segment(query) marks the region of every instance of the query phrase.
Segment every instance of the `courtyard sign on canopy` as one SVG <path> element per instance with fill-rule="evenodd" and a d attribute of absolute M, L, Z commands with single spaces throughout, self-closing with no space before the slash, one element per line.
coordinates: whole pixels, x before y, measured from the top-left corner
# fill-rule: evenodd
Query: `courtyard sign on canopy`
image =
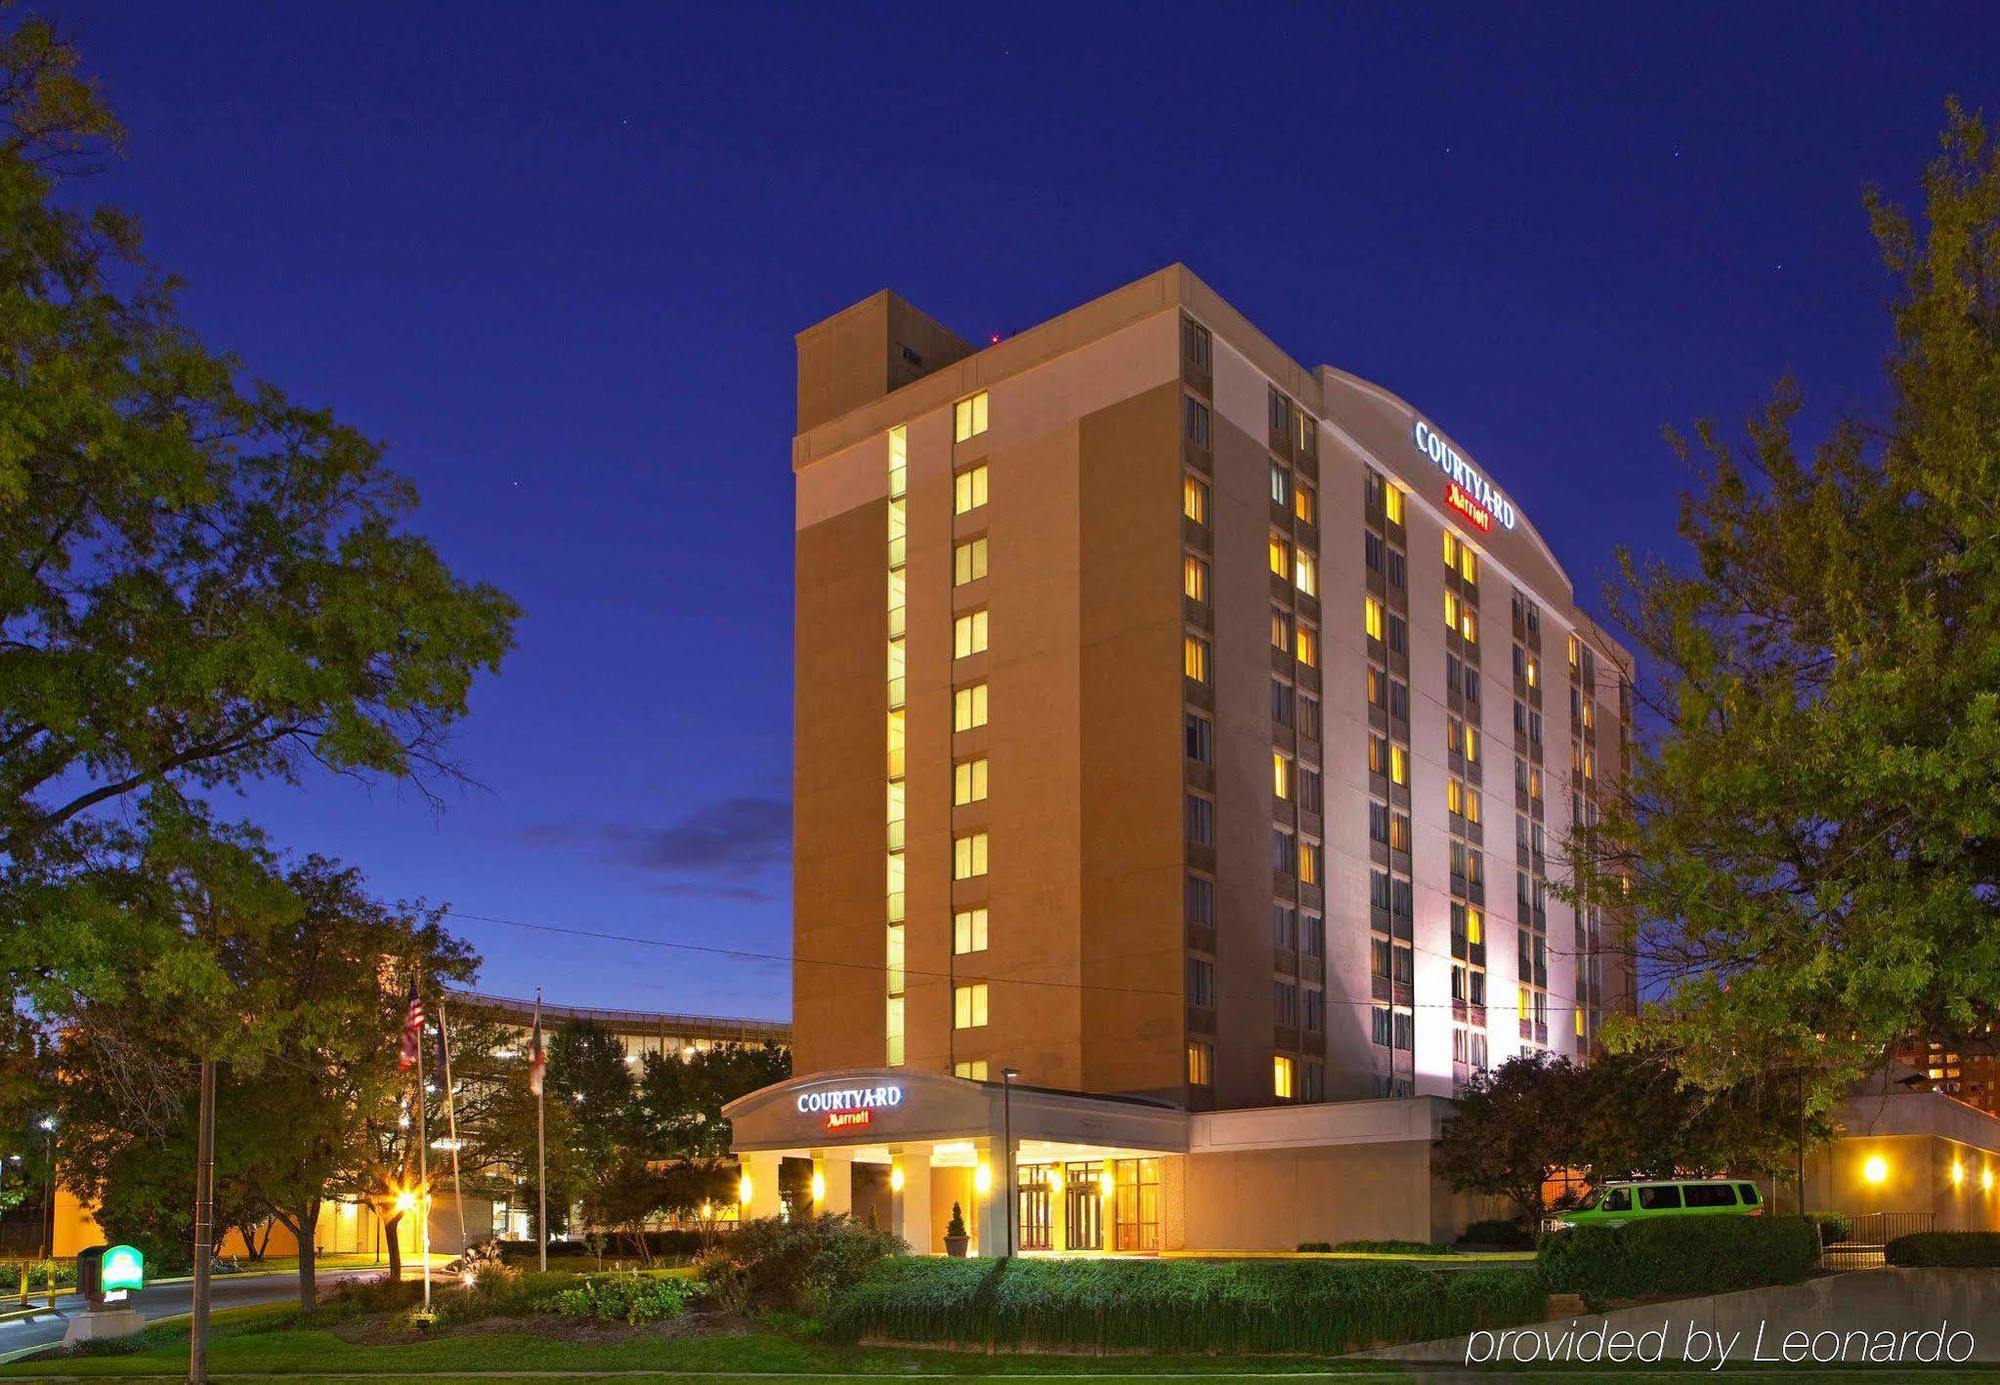
<path fill-rule="evenodd" d="M 826 1129 L 830 1131 L 864 1128 L 871 1124 L 876 1111 L 897 1108 L 902 1102 L 904 1093 L 901 1085 L 886 1084 L 877 1086 L 822 1089 L 802 1093 L 795 1099 L 799 1113 L 824 1115 Z"/>
<path fill-rule="evenodd" d="M 1510 502 L 1476 469 L 1469 464 L 1422 419 L 1414 422 L 1413 439 L 1415 446 L 1443 470 L 1451 482 L 1446 499 L 1484 531 L 1496 519 L 1506 530 L 1515 528 L 1516 512 Z"/>

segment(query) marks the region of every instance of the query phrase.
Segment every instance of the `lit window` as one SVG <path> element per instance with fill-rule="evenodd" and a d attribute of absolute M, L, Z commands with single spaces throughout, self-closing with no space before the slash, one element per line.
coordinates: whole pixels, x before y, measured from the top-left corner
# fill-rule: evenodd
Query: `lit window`
<path fill-rule="evenodd" d="M 982 1027 L 988 1024 L 988 983 L 981 982 L 954 987 L 954 1025 L 960 1029 Z"/>
<path fill-rule="evenodd" d="M 1206 525 L 1208 521 L 1209 499 L 1209 488 L 1206 483 L 1191 475 L 1184 477 L 1184 514 L 1186 518 L 1198 524 Z"/>
<path fill-rule="evenodd" d="M 1316 524 L 1316 493 L 1311 486 L 1300 483 L 1294 489 L 1293 505 L 1294 513 L 1299 521 L 1308 524 Z"/>
<path fill-rule="evenodd" d="M 1579 1006 L 1574 1008 L 1573 1013 L 1575 1035 L 1580 1038 L 1584 1036 L 1585 1030 L 1585 1018 L 1583 1009 Z"/>
<path fill-rule="evenodd" d="M 1469 723 L 1464 726 L 1463 744 L 1464 754 L 1468 761 L 1475 762 L 1479 759 L 1479 738 L 1477 729 Z"/>
<path fill-rule="evenodd" d="M 905 1060 L 905 1020 L 904 1016 L 905 1002 L 902 996 L 892 996 L 887 999 L 885 1016 L 886 1044 L 886 1062 L 888 1066 L 901 1066 Z"/>
<path fill-rule="evenodd" d="M 955 512 L 962 514 L 985 505 L 988 501 L 988 468 L 983 464 L 958 473 L 954 479 L 954 496 Z"/>
<path fill-rule="evenodd" d="M 887 927 L 886 946 L 887 989 L 892 994 L 901 994 L 905 988 L 905 930 L 902 924 Z"/>
<path fill-rule="evenodd" d="M 1404 785 L 1408 780 L 1408 751 L 1399 744 L 1392 744 L 1390 748 L 1389 774 L 1393 784 Z"/>
<path fill-rule="evenodd" d="M 1317 596 L 1317 561 L 1302 548 L 1295 551 L 1294 572 L 1294 582 L 1300 592 L 1308 596 Z"/>
<path fill-rule="evenodd" d="M 1538 685 L 1539 660 L 1531 656 L 1527 660 L 1525 666 L 1525 685 L 1532 689 Z"/>
<path fill-rule="evenodd" d="M 905 774 L 905 712 L 900 706 L 888 713 L 887 724 L 887 755 L 889 776 L 899 778 Z"/>
<path fill-rule="evenodd" d="M 1288 577 L 1291 570 L 1289 544 L 1281 537 L 1273 533 L 1268 539 L 1269 563 L 1271 571 L 1277 576 Z"/>
<path fill-rule="evenodd" d="M 984 908 L 957 911 L 954 916 L 954 953 L 961 955 L 986 950 L 988 946 L 988 910 Z"/>
<path fill-rule="evenodd" d="M 1308 667 L 1317 667 L 1319 662 L 1317 632 L 1315 627 L 1301 622 L 1297 628 L 1297 646 L 1296 655 L 1299 663 Z"/>
<path fill-rule="evenodd" d="M 906 648 L 903 639 L 894 639 L 889 642 L 887 648 L 886 671 L 889 706 L 902 707 L 905 702 Z"/>
<path fill-rule="evenodd" d="M 954 805 L 962 805 L 985 800 L 988 795 L 988 760 L 984 757 L 961 762 L 954 766 Z"/>
<path fill-rule="evenodd" d="M 955 441 L 962 442 L 986 432 L 988 427 L 988 394 L 983 391 L 957 403 L 955 407 Z"/>
<path fill-rule="evenodd" d="M 1404 522 L 1404 493 L 1396 486 L 1387 486 L 1385 490 L 1384 498 L 1385 506 L 1385 515 L 1388 522 L 1400 525 Z"/>
<path fill-rule="evenodd" d="M 988 870 L 988 837 L 986 833 L 980 832 L 954 838 L 954 878 L 962 880 L 986 875 Z"/>
<path fill-rule="evenodd" d="M 1480 909 L 1468 907 L 1465 912 L 1467 943 L 1478 945 L 1483 943 L 1483 919 Z"/>
<path fill-rule="evenodd" d="M 1323 849 L 1319 843 L 1301 839 L 1298 848 L 1298 878 L 1302 884 L 1319 884 L 1321 880 Z"/>
<path fill-rule="evenodd" d="M 1364 597 L 1364 628 L 1368 638 L 1378 640 L 1383 639 L 1383 608 L 1380 601 L 1372 597 Z"/>
<path fill-rule="evenodd" d="M 988 650 L 988 612 L 982 609 L 956 618 L 954 625 L 954 654 L 958 659 Z"/>
<path fill-rule="evenodd" d="M 1475 825 L 1479 824 L 1481 819 L 1481 806 L 1479 791 L 1468 788 L 1465 794 L 1465 802 L 1464 815 L 1469 823 Z"/>
<path fill-rule="evenodd" d="M 1274 607 L 1271 614 L 1271 641 L 1274 648 L 1290 652 L 1292 637 L 1292 619 L 1284 610 Z"/>
<path fill-rule="evenodd" d="M 1527 985 L 1522 985 L 1517 988 L 1518 1010 L 1519 1017 L 1525 1019 L 1531 1018 L 1533 1013 L 1532 993 Z"/>
<path fill-rule="evenodd" d="M 1213 1046 L 1206 1041 L 1190 1041 L 1187 1046 L 1187 1079 L 1190 1085 L 1204 1087 L 1211 1086 L 1213 1082 Z"/>
<path fill-rule="evenodd" d="M 988 540 L 981 537 L 957 545 L 954 550 L 954 581 L 957 586 L 986 577 L 988 573 Z"/>
<path fill-rule="evenodd" d="M 1448 631 L 1457 629 L 1459 622 L 1459 604 L 1457 596 L 1454 592 L 1448 590 L 1443 593 L 1444 613 L 1444 623 Z"/>
<path fill-rule="evenodd" d="M 1443 535 L 1443 558 L 1446 568 L 1450 569 L 1456 566 L 1458 545 L 1458 541 L 1455 535 L 1447 529 Z"/>
<path fill-rule="evenodd" d="M 1478 554 L 1468 546 L 1460 544 L 1459 565 L 1462 578 L 1467 584 L 1476 584 L 1478 579 Z"/>
<path fill-rule="evenodd" d="M 1184 636 L 1184 672 L 1186 677 L 1200 683 L 1207 683 L 1209 679 L 1210 651 L 1207 641 L 1190 634 Z"/>
<path fill-rule="evenodd" d="M 1209 580 L 1209 567 L 1206 561 L 1192 554 L 1184 555 L 1184 595 L 1191 600 L 1204 603 L 1208 600 Z"/>
<path fill-rule="evenodd" d="M 986 725 L 988 721 L 988 686 L 985 682 L 956 690 L 954 697 L 954 731 L 965 731 Z"/>
<path fill-rule="evenodd" d="M 1476 644 L 1478 638 L 1477 615 L 1469 606 L 1463 609 L 1460 620 L 1460 632 L 1463 639 L 1468 643 Z"/>
<path fill-rule="evenodd" d="M 887 920 L 892 923 L 902 921 L 905 916 L 905 854 L 899 850 L 887 854 L 886 865 Z"/>
<path fill-rule="evenodd" d="M 907 430 L 905 426 L 899 425 L 888 430 L 889 464 L 889 493 L 892 499 L 903 496 L 907 488 Z"/>
<path fill-rule="evenodd" d="M 964 1060 L 954 1063 L 953 1075 L 957 1077 L 982 1082 L 988 1080 L 989 1068 L 988 1060 Z"/>
<path fill-rule="evenodd" d="M 1275 1056 L 1273 1062 L 1273 1096 L 1279 1099 L 1288 1100 L 1294 1096 L 1294 1063 L 1291 1058 L 1284 1056 Z"/>
<path fill-rule="evenodd" d="M 1292 777 L 1293 763 L 1291 758 L 1280 752 L 1273 751 L 1273 786 L 1275 796 L 1282 799 L 1290 799 L 1292 792 Z"/>
<path fill-rule="evenodd" d="M 1270 486 L 1270 497 L 1273 503 L 1282 507 L 1289 506 L 1291 494 L 1291 475 L 1288 469 L 1278 462 L 1272 461 L 1269 466 Z"/>
<path fill-rule="evenodd" d="M 1448 813 L 1455 816 L 1463 814 L 1463 791 L 1458 779 L 1447 779 L 1447 803 Z"/>

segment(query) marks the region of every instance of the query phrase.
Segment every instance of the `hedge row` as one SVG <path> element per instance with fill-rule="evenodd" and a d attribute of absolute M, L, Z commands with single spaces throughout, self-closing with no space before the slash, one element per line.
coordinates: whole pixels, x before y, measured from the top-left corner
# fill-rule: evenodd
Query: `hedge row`
<path fill-rule="evenodd" d="M 834 1299 L 821 1325 L 837 1341 L 877 1336 L 900 1341 L 985 1345 L 1213 1351 L 1342 1353 L 1378 1345 L 1446 1337 L 1538 1320 L 1547 1297 L 1535 1274 L 1525 1269 L 1443 1269 L 1417 1265 L 1285 1261 L 961 1260 L 897 1257 L 884 1262 Z"/>
<path fill-rule="evenodd" d="M 1902 1236 L 1889 1241 L 1885 1249 L 1885 1259 L 1889 1265 L 1908 1267 L 1971 1267 L 2000 1268 L 2000 1232 L 1959 1231 L 1918 1233 Z"/>
<path fill-rule="evenodd" d="M 1812 1224 L 1799 1217 L 1667 1216 L 1615 1228 L 1588 1226 L 1560 1230 L 1542 1240 L 1535 1264 L 1549 1292 L 1579 1294 L 1593 1311 L 1612 1301 L 1653 1296 L 1694 1296 L 1803 1281 L 1816 1265 L 1820 1248 Z"/>

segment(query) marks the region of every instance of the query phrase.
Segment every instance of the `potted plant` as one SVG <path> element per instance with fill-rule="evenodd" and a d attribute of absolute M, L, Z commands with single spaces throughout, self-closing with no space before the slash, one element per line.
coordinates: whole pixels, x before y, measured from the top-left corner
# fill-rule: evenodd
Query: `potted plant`
<path fill-rule="evenodd" d="M 966 1257 L 970 1240 L 960 1204 L 954 1201 L 943 1240 L 949 1257 L 960 1258 Z"/>

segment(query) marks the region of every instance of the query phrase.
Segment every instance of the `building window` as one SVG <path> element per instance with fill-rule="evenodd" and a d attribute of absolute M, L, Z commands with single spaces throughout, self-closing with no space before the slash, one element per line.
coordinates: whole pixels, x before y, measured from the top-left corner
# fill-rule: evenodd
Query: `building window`
<path fill-rule="evenodd" d="M 955 407 L 955 441 L 963 442 L 986 432 L 988 427 L 988 393 L 983 391 L 957 403 Z"/>
<path fill-rule="evenodd" d="M 1212 350 L 1211 330 L 1189 318 L 1182 319 L 1184 354 L 1195 367 L 1205 372 L 1211 368 Z"/>
<path fill-rule="evenodd" d="M 1204 526 L 1208 523 L 1209 505 L 1209 487 L 1205 482 L 1193 476 L 1184 476 L 1184 516 L 1195 523 Z"/>
<path fill-rule="evenodd" d="M 1212 764 L 1212 724 L 1207 718 L 1192 712 L 1184 713 L 1185 758 L 1202 764 Z"/>
<path fill-rule="evenodd" d="M 1286 467 L 1275 461 L 1269 463 L 1270 487 L 1270 497 L 1273 503 L 1282 507 L 1291 505 L 1291 473 Z"/>
<path fill-rule="evenodd" d="M 1384 1007 L 1374 1007 L 1371 1012 L 1371 1041 L 1382 1048 L 1391 1046 L 1393 1038 L 1393 1025 L 1391 1011 Z"/>
<path fill-rule="evenodd" d="M 887 927 L 885 953 L 887 976 L 887 989 L 892 994 L 901 994 L 905 989 L 905 928 L 900 923 Z"/>
<path fill-rule="evenodd" d="M 1214 881 L 1202 876 L 1190 875 L 1186 879 L 1185 902 L 1186 921 L 1191 925 L 1212 927 L 1214 922 Z"/>
<path fill-rule="evenodd" d="M 956 545 L 954 552 L 954 585 L 961 585 L 986 577 L 988 573 L 988 540 L 981 537 Z"/>
<path fill-rule="evenodd" d="M 1315 558 L 1306 552 L 1302 547 L 1295 551 L 1294 574 L 1295 585 L 1302 594 L 1309 596 L 1317 596 L 1317 563 Z"/>
<path fill-rule="evenodd" d="M 1204 559 L 1188 553 L 1184 558 L 1184 595 L 1195 602 L 1206 603 L 1209 598 L 1209 565 Z"/>
<path fill-rule="evenodd" d="M 1292 646 L 1292 617 L 1281 608 L 1273 607 L 1271 614 L 1271 642 L 1273 647 L 1279 650 L 1289 652 Z"/>
<path fill-rule="evenodd" d="M 1282 1027 L 1295 1028 L 1298 1024 L 1298 988 L 1295 983 L 1287 981 L 1273 981 L 1274 1022 Z"/>
<path fill-rule="evenodd" d="M 1207 640 L 1187 633 L 1184 637 L 1184 672 L 1186 677 L 1198 683 L 1206 684 L 1209 680 L 1210 662 L 1210 648 Z"/>
<path fill-rule="evenodd" d="M 971 760 L 958 762 L 954 767 L 954 805 L 962 805 L 985 800 L 988 796 L 988 760 L 984 756 Z"/>
<path fill-rule="evenodd" d="M 954 478 L 954 501 L 955 513 L 963 514 L 985 505 L 988 501 L 988 469 L 983 463 L 956 474 Z"/>
<path fill-rule="evenodd" d="M 960 1078 L 983 1082 L 988 1080 L 989 1068 L 988 1060 L 962 1060 L 955 1063 L 953 1069 L 953 1075 Z"/>
<path fill-rule="evenodd" d="M 1397 487 L 1391 485 L 1384 488 L 1384 506 L 1385 518 L 1389 523 L 1400 525 L 1404 524 L 1404 493 Z"/>
<path fill-rule="evenodd" d="M 1392 613 L 1387 618 L 1387 646 L 1392 652 L 1403 653 L 1407 647 L 1407 622 L 1403 616 Z"/>
<path fill-rule="evenodd" d="M 1295 515 L 1300 522 L 1310 525 L 1316 524 L 1316 490 L 1300 481 L 1294 488 L 1293 506 Z"/>
<path fill-rule="evenodd" d="M 891 1067 L 900 1066 L 905 1062 L 905 998 L 899 995 L 889 997 L 886 1002 L 885 1019 L 886 1045 L 886 1064 Z"/>
<path fill-rule="evenodd" d="M 1213 1045 L 1205 1041 L 1190 1041 L 1187 1045 L 1187 1080 L 1191 1086 L 1208 1087 L 1213 1085 Z"/>
<path fill-rule="evenodd" d="M 1324 991 L 1309 987 L 1302 990 L 1302 1018 L 1303 1028 L 1309 1032 L 1323 1032 L 1325 1025 L 1325 1002 Z"/>
<path fill-rule="evenodd" d="M 1274 902 L 1272 906 L 1273 946 L 1282 950 L 1294 950 L 1297 945 L 1297 912 L 1291 905 Z"/>
<path fill-rule="evenodd" d="M 1307 1102 L 1317 1102 L 1325 1100 L 1325 1079 L 1324 1064 L 1308 1061 L 1302 1065 L 1301 1078 L 1302 1086 L 1300 1100 Z"/>
<path fill-rule="evenodd" d="M 1214 1004 L 1214 973 L 1213 962 L 1199 957 L 1190 957 L 1187 964 L 1188 992 L 1188 1004 L 1202 1008 L 1212 1008 Z"/>
<path fill-rule="evenodd" d="M 987 983 L 981 982 L 954 987 L 954 1027 L 960 1029 L 983 1027 L 988 1023 L 989 988 Z"/>
<path fill-rule="evenodd" d="M 987 950 L 988 944 L 988 910 L 984 907 L 958 911 L 954 915 L 954 953 L 960 955 Z"/>
<path fill-rule="evenodd" d="M 1318 885 L 1321 881 L 1323 868 L 1323 849 L 1320 843 L 1301 838 L 1298 847 L 1298 878 L 1302 884 Z"/>
<path fill-rule="evenodd" d="M 1184 427 L 1187 438 L 1199 448 L 1206 449 L 1211 446 L 1211 419 L 1208 407 L 1191 396 L 1184 396 Z"/>
<path fill-rule="evenodd" d="M 965 731 L 984 726 L 988 723 L 988 685 L 984 682 L 958 689 L 954 693 L 954 731 Z"/>
<path fill-rule="evenodd" d="M 1384 610 L 1380 601 L 1373 596 L 1364 597 L 1364 630 L 1367 637 L 1372 640 L 1380 640 L 1384 638 Z"/>
<path fill-rule="evenodd" d="M 988 647 L 988 612 L 983 609 L 957 617 L 954 622 L 954 654 L 957 659 L 986 651 Z"/>
<path fill-rule="evenodd" d="M 1291 569 L 1289 545 L 1285 539 L 1274 533 L 1268 537 L 1269 566 L 1273 574 L 1283 578 L 1289 577 Z"/>
<path fill-rule="evenodd" d="M 1321 738 L 1320 702 L 1318 698 L 1302 693 L 1298 697 L 1299 733 L 1303 738 L 1316 741 Z"/>
<path fill-rule="evenodd" d="M 954 878 L 962 880 L 986 875 L 988 870 L 988 834 L 980 832 L 954 838 Z"/>
<path fill-rule="evenodd" d="M 1214 802 L 1208 798 L 1189 793 L 1186 798 L 1185 816 L 1187 839 L 1198 845 L 1209 846 L 1214 845 Z"/>
<path fill-rule="evenodd" d="M 1291 1100 L 1294 1095 L 1294 1061 L 1288 1057 L 1280 1055 L 1273 1058 L 1273 1096 L 1281 1100 Z"/>
<path fill-rule="evenodd" d="M 1389 748 L 1388 769 L 1390 781 L 1398 785 L 1406 785 L 1408 781 L 1408 752 L 1401 744 L 1391 744 Z"/>
<path fill-rule="evenodd" d="M 1317 667 L 1319 663 L 1319 645 L 1316 627 L 1301 621 L 1297 627 L 1297 643 L 1296 656 L 1299 663 L 1307 667 Z"/>
<path fill-rule="evenodd" d="M 1274 677 L 1270 682 L 1271 694 L 1271 713 L 1274 724 L 1280 726 L 1290 726 L 1294 721 L 1295 694 L 1292 685 Z"/>
<path fill-rule="evenodd" d="M 1300 950 L 1307 957 L 1323 957 L 1325 952 L 1325 927 L 1323 916 L 1302 912 L 1299 917 Z"/>
<path fill-rule="evenodd" d="M 1281 752 L 1273 751 L 1273 789 L 1275 797 L 1288 800 L 1292 795 L 1293 763 L 1290 757 Z"/>
<path fill-rule="evenodd" d="M 1298 802 L 1302 811 L 1317 814 L 1323 811 L 1321 774 L 1316 770 L 1301 766 L 1297 774 Z"/>

